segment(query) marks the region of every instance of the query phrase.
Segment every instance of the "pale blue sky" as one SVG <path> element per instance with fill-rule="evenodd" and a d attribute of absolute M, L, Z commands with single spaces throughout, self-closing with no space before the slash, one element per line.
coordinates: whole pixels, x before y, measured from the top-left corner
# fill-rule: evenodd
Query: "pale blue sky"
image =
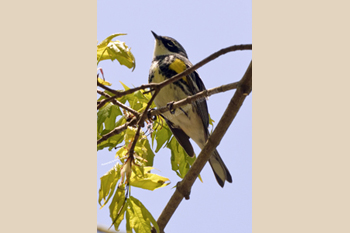
<path fill-rule="evenodd" d="M 106 80 L 112 82 L 115 89 L 122 89 L 119 80 L 129 86 L 138 86 L 147 82 L 149 68 L 151 63 L 154 45 L 154 38 L 150 31 L 152 30 L 158 34 L 175 38 L 184 46 L 191 62 L 194 64 L 221 48 L 237 44 L 247 44 L 252 43 L 252 7 L 250 1 L 183 1 L 108 1 L 97 1 L 97 38 L 99 42 L 108 36 L 115 33 L 127 33 L 128 35 L 117 38 L 129 45 L 136 59 L 136 68 L 133 72 L 125 67 L 120 66 L 118 62 L 102 61 L 99 66 L 103 68 Z M 204 184 L 197 180 L 192 189 L 190 200 L 182 202 L 165 229 L 166 233 L 207 232 L 232 232 L 247 233 L 252 231 L 252 98 L 250 94 L 246 99 L 236 118 L 218 147 L 219 152 L 231 173 L 234 183 L 226 183 L 224 188 L 219 187 L 209 165 L 206 165 L 201 174 Z M 252 51 L 243 51 L 224 55 L 202 67 L 198 71 L 207 89 L 237 81 L 242 77 L 252 57 Z M 158 169 L 157 173 L 170 179 L 171 185 L 152 192 L 132 187 L 131 194 L 140 200 L 153 215 L 156 220 L 174 191 L 173 186 L 181 179 L 171 170 L 170 159 L 170 151 L 162 148 L 155 158 L 154 167 Z M 230 91 L 211 96 L 208 101 L 209 113 L 217 124 L 234 92 Z M 101 165 L 115 159 L 115 151 L 102 150 L 97 153 L 97 190 L 99 186 L 99 178 L 112 167 L 113 163 Z M 106 226 L 111 224 L 108 206 L 100 210 L 97 203 L 97 223 Z M 121 223 L 120 229 L 125 231 L 125 222 Z M 200 149 L 194 144 L 197 156 Z"/>

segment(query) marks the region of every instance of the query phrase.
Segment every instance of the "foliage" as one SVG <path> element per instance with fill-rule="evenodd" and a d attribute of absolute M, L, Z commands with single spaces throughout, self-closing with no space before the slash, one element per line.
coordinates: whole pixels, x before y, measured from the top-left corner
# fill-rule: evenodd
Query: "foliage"
<path fill-rule="evenodd" d="M 155 154 L 159 152 L 161 148 L 168 148 L 171 152 L 171 162 L 172 168 L 179 177 L 183 178 L 195 160 L 195 155 L 193 158 L 189 157 L 173 136 L 170 130 L 162 118 L 160 116 L 155 120 L 148 120 L 146 125 L 140 130 L 140 136 L 136 142 L 133 155 L 129 153 L 134 140 L 137 128 L 133 127 L 129 127 L 120 133 L 111 137 L 97 145 L 97 150 L 108 148 L 109 151 L 116 150 L 115 157 L 119 159 L 121 163 L 116 163 L 114 167 L 100 178 L 101 182 L 98 201 L 102 209 L 111 199 L 109 207 L 111 218 L 116 231 L 124 218 L 126 219 L 126 226 L 128 231 L 133 229 L 136 233 L 143 232 L 150 232 L 152 225 L 159 232 L 157 224 L 153 217 L 146 208 L 139 200 L 132 196 L 128 195 L 131 187 L 136 187 L 152 191 L 159 188 L 169 185 L 169 179 L 156 174 L 152 173 Z M 129 48 L 124 42 L 116 41 L 111 41 L 115 37 L 126 34 L 113 34 L 101 42 L 97 47 L 97 64 L 103 60 L 118 60 L 120 64 L 133 69 L 135 68 L 135 60 Z M 132 113 L 109 102 L 100 108 L 97 112 L 97 140 L 117 127 L 121 126 L 134 117 Z M 115 99 L 119 102 L 126 105 L 139 113 L 143 112 L 151 98 L 151 93 L 140 90 L 135 92 Z M 109 87 L 111 84 L 103 79 L 98 78 L 98 82 Z M 108 98 L 102 95 L 97 99 L 100 101 Z M 128 86 L 121 82 L 125 90 L 131 89 Z M 104 92 L 110 96 L 115 95 L 106 90 Z M 156 108 L 152 102 L 151 108 Z"/>
<path fill-rule="evenodd" d="M 118 33 L 120 34 L 114 34 L 108 37 L 104 40 L 98 45 L 97 46 L 97 66 L 101 60 L 118 60 L 121 65 L 125 65 L 126 67 L 135 69 L 135 65 L 136 65 L 134 57 L 127 45 L 123 42 L 118 41 L 112 41 L 112 39 L 118 36 L 125 35 L 127 34 Z"/>

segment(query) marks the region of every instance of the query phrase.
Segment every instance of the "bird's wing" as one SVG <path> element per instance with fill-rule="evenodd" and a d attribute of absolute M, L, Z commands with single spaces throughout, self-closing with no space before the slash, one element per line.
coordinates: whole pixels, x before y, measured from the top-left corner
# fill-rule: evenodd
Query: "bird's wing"
<path fill-rule="evenodd" d="M 184 149 L 189 156 L 192 157 L 194 156 L 194 151 L 192 146 L 189 140 L 189 137 L 182 129 L 174 127 L 173 123 L 164 117 L 163 117 L 168 125 L 173 134 L 179 143 Z"/>
<path fill-rule="evenodd" d="M 203 122 L 203 124 L 206 130 L 208 130 L 207 129 L 209 125 L 209 117 L 207 103 L 205 97 L 202 98 L 197 100 L 194 103 L 196 107 L 197 112 L 201 118 Z M 190 82 L 192 85 L 193 93 L 196 94 L 206 89 L 203 82 L 196 70 L 189 75 L 192 80 L 192 82 Z"/>

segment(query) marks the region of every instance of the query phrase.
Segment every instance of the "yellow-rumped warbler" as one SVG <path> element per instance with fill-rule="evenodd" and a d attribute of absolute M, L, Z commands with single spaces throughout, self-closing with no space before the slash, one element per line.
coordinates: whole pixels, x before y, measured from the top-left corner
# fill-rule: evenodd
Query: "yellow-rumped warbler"
<path fill-rule="evenodd" d="M 190 137 L 202 150 L 209 136 L 208 125 L 209 127 L 209 118 L 207 105 L 205 97 L 176 109 L 175 112 L 166 112 L 162 115 L 177 140 L 189 156 L 194 156 L 193 148 L 189 140 Z M 152 64 L 150 69 L 149 78 L 149 83 L 158 83 L 170 78 L 175 75 L 182 72 L 189 67 L 193 66 L 189 60 L 186 51 L 179 42 L 172 38 L 164 36 L 159 36 L 152 31 L 155 38 L 155 46 Z M 206 89 L 197 72 L 196 70 L 189 75 L 173 83 L 162 88 L 154 100 L 157 107 L 161 107 L 165 106 L 169 103 L 180 100 L 193 95 Z M 217 181 L 222 188 L 226 180 L 231 183 L 232 178 L 228 170 L 216 149 L 209 160 L 211 166 Z"/>

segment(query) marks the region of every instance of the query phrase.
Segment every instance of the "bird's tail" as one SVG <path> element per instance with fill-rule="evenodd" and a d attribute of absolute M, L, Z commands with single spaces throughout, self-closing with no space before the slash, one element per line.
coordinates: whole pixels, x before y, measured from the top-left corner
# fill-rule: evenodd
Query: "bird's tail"
<path fill-rule="evenodd" d="M 209 162 L 214 173 L 217 181 L 221 187 L 223 187 L 226 179 L 229 183 L 232 183 L 232 179 L 231 175 L 226 166 L 222 160 L 217 150 L 215 150 L 211 157 L 210 156 Z"/>

